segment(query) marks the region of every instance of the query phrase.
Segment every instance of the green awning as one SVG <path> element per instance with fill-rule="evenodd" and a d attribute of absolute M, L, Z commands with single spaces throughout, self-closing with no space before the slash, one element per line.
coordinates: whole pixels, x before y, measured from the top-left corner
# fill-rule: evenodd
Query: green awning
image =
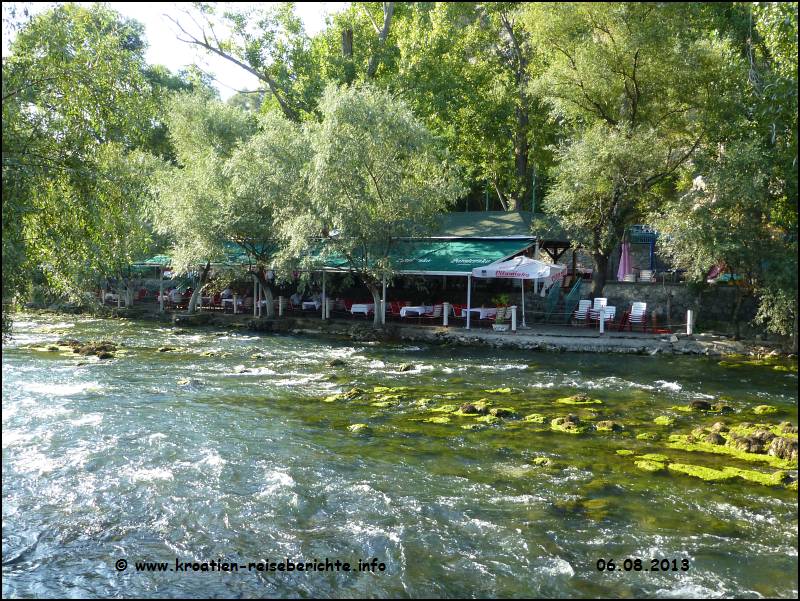
<path fill-rule="evenodd" d="M 171 258 L 166 255 L 158 255 L 135 263 L 132 265 L 139 267 L 152 267 L 163 266 L 165 267 L 171 265 Z"/>
<path fill-rule="evenodd" d="M 442 240 L 423 239 L 419 240 L 397 240 L 392 247 L 389 254 L 390 259 L 396 272 L 403 274 L 434 275 L 470 275 L 473 268 L 485 265 L 508 258 L 524 250 L 533 244 L 533 239 L 490 240 L 458 239 Z M 347 270 L 348 266 L 346 261 L 334 255 L 324 261 L 324 269 L 334 271 Z"/>

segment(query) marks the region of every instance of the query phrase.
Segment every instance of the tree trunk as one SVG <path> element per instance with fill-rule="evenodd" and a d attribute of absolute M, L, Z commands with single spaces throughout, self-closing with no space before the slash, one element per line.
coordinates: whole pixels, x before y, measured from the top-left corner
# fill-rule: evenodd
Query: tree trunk
<path fill-rule="evenodd" d="M 367 286 L 372 296 L 374 305 L 374 317 L 373 324 L 376 328 L 382 326 L 381 315 L 382 308 L 381 303 L 381 289 L 376 285 L 367 282 Z"/>
<path fill-rule="evenodd" d="M 188 313 L 194 313 L 196 310 L 198 302 L 201 297 L 202 290 L 207 282 L 210 269 L 210 262 L 207 263 L 203 270 L 202 269 L 200 280 L 191 297 L 187 310 Z"/>
<path fill-rule="evenodd" d="M 274 297 L 270 286 L 266 279 L 261 272 L 257 273 L 254 273 L 253 276 L 260 284 L 266 298 L 266 318 L 274 318 L 275 314 L 274 307 Z M 257 302 L 261 299 L 256 299 L 255 302 Z"/>
<path fill-rule="evenodd" d="M 600 252 L 592 253 L 594 268 L 592 278 L 591 298 L 601 297 L 603 292 L 607 277 L 608 264 L 609 262 L 608 255 Z"/>
<path fill-rule="evenodd" d="M 509 211 L 515 211 L 522 210 L 526 199 L 530 197 L 531 183 L 528 171 L 529 155 L 528 132 L 528 125 L 529 121 L 527 109 L 523 106 L 518 106 L 516 110 L 516 115 L 517 119 L 514 145 L 514 149 L 516 172 L 516 176 L 522 187 L 518 193 L 512 195 L 509 204 Z M 524 102 L 523 97 L 519 101 Z M 521 81 L 518 85 L 522 85 Z"/>
<path fill-rule="evenodd" d="M 795 303 L 795 308 L 793 324 L 792 337 L 792 353 L 797 355 L 798 351 L 798 309 Z"/>
<path fill-rule="evenodd" d="M 739 314 L 743 297 L 742 291 L 740 286 L 736 286 L 736 299 L 732 313 L 731 319 L 731 323 L 733 331 L 733 336 L 734 340 L 740 340 L 741 337 L 740 332 L 740 327 Z"/>

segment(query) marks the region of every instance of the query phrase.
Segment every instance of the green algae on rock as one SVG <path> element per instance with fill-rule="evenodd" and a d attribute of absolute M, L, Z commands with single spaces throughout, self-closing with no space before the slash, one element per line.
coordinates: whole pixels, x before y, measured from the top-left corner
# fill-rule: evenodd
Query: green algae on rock
<path fill-rule="evenodd" d="M 491 414 L 487 414 L 476 418 L 476 421 L 489 424 L 493 424 L 499 422 L 500 420 L 499 418 Z"/>
<path fill-rule="evenodd" d="M 584 394 L 579 394 L 568 397 L 558 398 L 555 402 L 560 404 L 575 405 L 591 405 L 602 404 L 603 401 L 591 398 Z"/>
<path fill-rule="evenodd" d="M 527 415 L 523 419 L 524 421 L 534 423 L 544 423 L 546 419 L 544 415 L 536 413 Z"/>
<path fill-rule="evenodd" d="M 435 417 L 427 418 L 421 421 L 428 423 L 446 424 L 451 422 L 450 417 L 446 416 L 437 416 Z"/>
<path fill-rule="evenodd" d="M 348 429 L 349 431 L 357 433 L 359 432 L 363 432 L 369 429 L 369 428 L 368 424 L 362 423 L 357 423 L 349 426 Z"/>
<path fill-rule="evenodd" d="M 769 474 L 752 470 L 746 470 L 734 467 L 724 467 L 722 471 L 725 473 L 732 474 L 744 480 L 766 486 L 779 486 L 785 483 L 788 478 L 788 473 L 782 470 L 775 472 Z"/>
<path fill-rule="evenodd" d="M 387 408 L 393 406 L 397 406 L 398 402 L 394 400 L 391 400 L 387 401 L 379 401 L 371 403 L 371 406 L 379 408 Z"/>
<path fill-rule="evenodd" d="M 649 453 L 651 454 L 646 454 L 638 456 L 637 455 L 637 459 L 640 459 L 649 461 L 653 461 L 661 463 L 665 463 L 669 461 L 669 459 L 666 455 L 655 453 Z"/>
<path fill-rule="evenodd" d="M 667 426 L 672 426 L 675 422 L 675 418 L 668 416 L 661 415 L 656 418 L 652 421 L 658 425 Z"/>
<path fill-rule="evenodd" d="M 599 421 L 595 424 L 595 429 L 600 432 L 617 432 L 623 430 L 623 426 L 615 421 L 609 420 L 605 420 Z"/>
<path fill-rule="evenodd" d="M 354 387 L 347 391 L 325 397 L 322 402 L 333 402 L 341 400 L 350 401 L 348 400 L 353 400 L 364 394 L 364 391 L 358 388 Z"/>
<path fill-rule="evenodd" d="M 588 428 L 588 426 L 581 424 L 580 420 L 575 415 L 568 415 L 570 416 L 554 418 L 550 423 L 550 430 L 573 434 L 580 434 L 585 433 Z"/>
<path fill-rule="evenodd" d="M 663 463 L 657 461 L 647 460 L 635 460 L 635 466 L 640 469 L 648 472 L 653 473 L 663 471 L 667 468 Z"/>
<path fill-rule="evenodd" d="M 774 414 L 779 412 L 779 408 L 769 405 L 760 405 L 753 408 L 753 412 L 759 415 Z"/>
<path fill-rule="evenodd" d="M 617 455 L 624 456 L 634 455 L 636 453 L 632 450 L 624 449 L 617 449 L 616 452 Z"/>
<path fill-rule="evenodd" d="M 455 413 L 458 409 L 456 405 L 449 404 L 445 404 L 440 406 L 427 409 L 431 412 L 446 413 Z"/>
<path fill-rule="evenodd" d="M 641 440 L 652 441 L 657 439 L 658 435 L 654 433 L 648 432 L 644 432 L 637 434 L 636 438 L 637 440 Z"/>
<path fill-rule="evenodd" d="M 680 473 L 698 478 L 710 482 L 726 481 L 734 479 L 738 475 L 731 473 L 722 471 L 707 467 L 680 463 L 671 463 L 666 467 L 671 471 Z"/>
<path fill-rule="evenodd" d="M 517 412 L 514 408 L 503 407 L 503 408 L 499 407 L 497 408 L 493 408 L 489 409 L 489 414 L 496 417 L 508 417 L 512 416 Z"/>
<path fill-rule="evenodd" d="M 512 392 L 511 388 L 506 387 L 507 388 L 488 389 L 484 391 L 488 393 L 501 394 L 508 394 Z"/>
<path fill-rule="evenodd" d="M 692 452 L 702 452 L 728 455 L 745 461 L 766 463 L 778 469 L 797 469 L 797 461 L 792 462 L 773 456 L 765 454 L 758 454 L 746 452 L 727 445 L 716 445 L 700 441 L 690 441 L 689 436 L 685 435 L 673 434 L 667 444 L 667 448 L 682 450 Z"/>

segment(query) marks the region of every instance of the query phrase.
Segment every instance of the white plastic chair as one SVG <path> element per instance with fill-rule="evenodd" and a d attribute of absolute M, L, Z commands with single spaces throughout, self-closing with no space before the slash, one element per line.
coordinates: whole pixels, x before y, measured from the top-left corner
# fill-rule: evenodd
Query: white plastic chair
<path fill-rule="evenodd" d="M 640 325 L 646 329 L 647 313 L 646 314 L 647 307 L 647 303 L 643 302 L 634 302 L 632 305 L 628 320 L 629 326 Z"/>
<path fill-rule="evenodd" d="M 599 313 L 601 308 L 607 306 L 607 298 L 598 297 L 594 299 L 592 306 L 589 311 L 589 316 L 591 320 L 595 321 L 599 319 Z"/>
<path fill-rule="evenodd" d="M 577 323 L 586 323 L 588 319 L 588 314 L 592 304 L 591 300 L 585 299 L 587 300 L 580 300 L 578 306 L 573 315 L 574 318 Z"/>
<path fill-rule="evenodd" d="M 654 272 L 651 270 L 644 270 L 644 269 L 640 271 L 639 282 L 649 282 L 653 281 L 654 277 Z"/>

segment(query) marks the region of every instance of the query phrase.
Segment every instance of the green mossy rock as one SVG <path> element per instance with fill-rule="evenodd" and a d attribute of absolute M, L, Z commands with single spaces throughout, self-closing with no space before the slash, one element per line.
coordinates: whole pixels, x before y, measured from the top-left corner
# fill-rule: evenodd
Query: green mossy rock
<path fill-rule="evenodd" d="M 752 470 L 746 470 L 734 467 L 724 467 L 722 471 L 727 474 L 731 474 L 744 480 L 765 486 L 780 486 L 786 482 L 788 478 L 788 474 L 784 471 L 779 471 L 769 474 Z"/>
<path fill-rule="evenodd" d="M 635 465 L 638 469 L 652 473 L 660 472 L 665 470 L 666 468 L 664 464 L 656 461 L 646 460 L 635 460 Z"/>
<path fill-rule="evenodd" d="M 760 405 L 753 408 L 753 411 L 755 414 L 762 415 L 774 414 L 779 412 L 779 408 L 769 405 Z"/>
<path fill-rule="evenodd" d="M 653 420 L 655 424 L 665 426 L 672 426 L 675 422 L 675 418 L 668 416 L 662 416 L 657 417 Z"/>
<path fill-rule="evenodd" d="M 550 423 L 550 429 L 554 431 L 573 434 L 580 434 L 585 433 L 588 428 L 586 425 L 581 424 L 578 418 L 574 416 L 569 416 L 565 417 L 554 418 Z"/>
<path fill-rule="evenodd" d="M 500 420 L 499 418 L 493 415 L 487 414 L 489 415 L 484 415 L 480 417 L 476 418 L 476 421 L 488 424 L 493 424 L 499 422 Z"/>
<path fill-rule="evenodd" d="M 503 408 L 497 407 L 499 408 L 493 408 L 489 409 L 489 414 L 496 417 L 508 417 L 513 416 L 516 412 L 514 408 Z"/>
<path fill-rule="evenodd" d="M 391 401 L 380 401 L 371 403 L 371 406 L 379 408 L 386 408 L 394 406 L 398 404 L 398 402 L 397 401 L 393 401 L 389 400 Z"/>
<path fill-rule="evenodd" d="M 508 394 L 512 392 L 512 388 L 498 388 L 496 389 L 488 389 L 484 391 L 488 393 L 499 394 Z"/>
<path fill-rule="evenodd" d="M 636 453 L 632 450 L 624 449 L 618 449 L 617 451 L 616 449 L 616 454 L 622 456 L 628 456 L 633 455 Z"/>
<path fill-rule="evenodd" d="M 687 412 L 692 412 L 693 409 L 689 406 L 671 406 L 670 409 L 676 411 Z"/>
<path fill-rule="evenodd" d="M 600 400 L 594 399 L 589 398 L 588 396 L 583 394 L 575 395 L 569 397 L 558 398 L 555 402 L 560 404 L 575 405 L 594 405 L 604 403 Z"/>
<path fill-rule="evenodd" d="M 533 459 L 532 463 L 535 465 L 540 466 L 544 466 L 549 465 L 553 462 L 548 458 L 546 457 L 537 457 Z"/>
<path fill-rule="evenodd" d="M 483 400 L 472 403 L 465 403 L 460 406 L 458 410 L 454 412 L 455 415 L 472 417 L 482 415 L 489 413 L 489 407 L 490 403 L 484 400 Z"/>
<path fill-rule="evenodd" d="M 363 432 L 367 431 L 369 428 L 368 424 L 363 423 L 357 423 L 349 426 L 348 429 L 349 431 L 357 433 L 359 432 Z"/>
<path fill-rule="evenodd" d="M 398 371 L 402 372 L 406 372 L 410 371 L 414 369 L 414 365 L 410 363 L 403 363 L 398 366 Z"/>
<path fill-rule="evenodd" d="M 693 440 L 690 441 L 688 436 L 675 434 L 670 436 L 670 440 L 667 444 L 667 448 L 682 450 L 692 452 L 702 452 L 728 455 L 744 461 L 753 462 L 766 463 L 778 469 L 797 469 L 797 461 L 788 461 L 766 454 L 758 454 L 746 452 L 727 445 L 716 445 L 705 442 Z"/>
<path fill-rule="evenodd" d="M 427 410 L 431 412 L 446 413 L 453 413 L 457 411 L 457 406 L 450 404 L 446 404 L 441 406 L 433 408 Z"/>
<path fill-rule="evenodd" d="M 333 402 L 342 400 L 346 401 L 353 400 L 364 394 L 363 390 L 354 387 L 347 391 L 329 396 L 323 399 L 323 402 Z"/>
<path fill-rule="evenodd" d="M 623 430 L 623 426 L 620 424 L 611 420 L 604 420 L 596 423 L 595 426 L 596 431 L 603 432 L 615 432 Z"/>
<path fill-rule="evenodd" d="M 427 423 L 446 424 L 451 422 L 450 417 L 446 416 L 438 416 L 424 419 L 423 421 Z"/>
<path fill-rule="evenodd" d="M 636 436 L 636 440 L 641 440 L 652 441 L 657 439 L 659 437 L 654 433 L 646 432 L 642 432 Z"/>
<path fill-rule="evenodd" d="M 705 481 L 712 482 L 727 481 L 737 478 L 736 474 L 722 471 L 707 467 L 688 464 L 676 463 L 672 463 L 667 466 L 670 471 L 687 475 L 701 479 Z"/>
<path fill-rule="evenodd" d="M 669 459 L 666 455 L 654 453 L 649 454 L 645 454 L 637 457 L 637 459 L 640 459 L 648 461 L 653 461 L 661 463 L 665 463 L 669 461 Z"/>
<path fill-rule="evenodd" d="M 535 423 L 545 423 L 546 418 L 543 414 L 533 413 L 535 414 L 530 414 L 524 417 L 524 421 Z"/>

